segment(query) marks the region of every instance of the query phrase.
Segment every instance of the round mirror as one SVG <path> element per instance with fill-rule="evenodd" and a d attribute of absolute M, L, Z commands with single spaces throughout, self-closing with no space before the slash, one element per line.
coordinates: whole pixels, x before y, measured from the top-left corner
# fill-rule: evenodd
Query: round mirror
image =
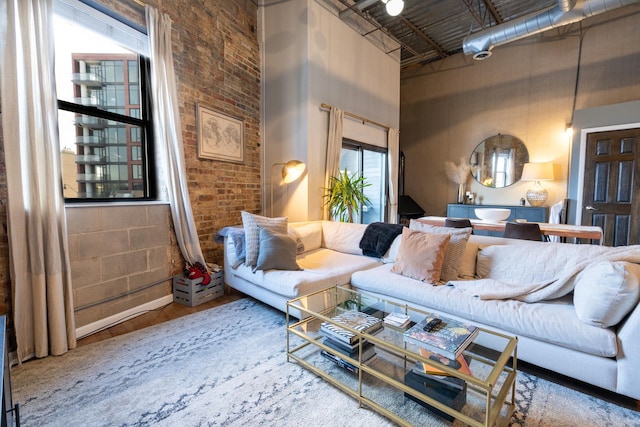
<path fill-rule="evenodd" d="M 514 136 L 498 134 L 490 137 L 481 142 L 474 150 L 469 161 L 472 167 L 472 174 L 479 183 L 487 187 L 496 188 L 501 188 L 509 186 L 517 182 L 521 179 L 524 164 L 529 161 L 528 150 L 522 141 Z"/>

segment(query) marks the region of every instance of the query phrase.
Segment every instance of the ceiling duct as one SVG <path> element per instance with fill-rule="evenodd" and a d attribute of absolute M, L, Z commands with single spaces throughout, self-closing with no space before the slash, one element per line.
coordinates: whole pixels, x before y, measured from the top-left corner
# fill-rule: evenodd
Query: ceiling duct
<path fill-rule="evenodd" d="M 540 13 L 525 16 L 468 36 L 463 41 L 463 50 L 465 54 L 472 55 L 477 60 L 487 59 L 491 54 L 492 48 L 555 28 L 581 21 L 586 18 L 626 6 L 640 3 L 640 0 L 585 0 L 580 4 L 575 0 L 559 0 L 557 5 Z"/>

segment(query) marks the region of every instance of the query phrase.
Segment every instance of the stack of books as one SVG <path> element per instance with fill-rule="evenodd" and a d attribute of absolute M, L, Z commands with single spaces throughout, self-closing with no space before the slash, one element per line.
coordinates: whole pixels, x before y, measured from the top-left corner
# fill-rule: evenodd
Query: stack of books
<path fill-rule="evenodd" d="M 441 316 L 437 316 L 433 314 L 428 314 L 425 318 L 406 331 L 404 335 L 404 340 L 417 346 L 438 354 L 452 360 L 456 360 L 477 335 L 479 331 L 476 326 L 468 324 Z M 427 326 L 438 320 L 438 324 L 432 327 Z"/>
<path fill-rule="evenodd" d="M 384 320 L 384 324 L 397 328 L 404 329 L 410 324 L 411 320 L 409 316 L 405 314 L 392 312 L 385 316 Z"/>
<path fill-rule="evenodd" d="M 477 327 L 444 317 L 428 314 L 425 318 L 405 332 L 404 337 L 405 341 L 415 344 L 419 347 L 419 354 L 425 358 L 447 366 L 468 375 L 472 375 L 468 362 L 462 353 L 469 345 L 477 335 L 479 331 Z M 466 395 L 467 385 L 465 380 L 452 375 L 437 367 L 437 363 L 433 365 L 421 362 L 417 362 L 413 368 L 405 374 L 405 384 L 436 400 L 458 411 L 466 404 Z M 407 397 L 419 403 L 426 408 L 451 421 L 453 417 L 414 397 L 405 392 Z M 434 318 L 440 320 L 434 322 Z"/>
<path fill-rule="evenodd" d="M 324 350 L 320 353 L 326 358 L 349 371 L 354 373 L 358 373 L 358 367 L 344 359 L 344 355 L 356 360 L 360 360 L 364 363 L 372 360 L 376 354 L 374 345 L 366 340 L 362 341 L 362 355 L 360 359 L 360 343 L 357 335 L 337 325 L 339 324 L 344 325 L 365 333 L 372 334 L 379 332 L 383 327 L 382 320 L 374 316 L 364 313 L 356 311 L 348 311 L 332 318 L 336 324 L 328 322 L 322 322 L 320 329 L 320 333 L 325 336 L 324 343 L 334 351 L 329 352 Z"/>

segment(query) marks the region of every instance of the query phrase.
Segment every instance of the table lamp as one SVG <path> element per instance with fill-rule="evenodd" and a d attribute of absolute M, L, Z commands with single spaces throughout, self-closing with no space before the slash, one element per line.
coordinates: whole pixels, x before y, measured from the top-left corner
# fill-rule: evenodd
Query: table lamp
<path fill-rule="evenodd" d="M 553 181 L 553 164 L 546 162 L 544 163 L 525 163 L 524 166 L 521 180 L 526 181 L 534 181 L 533 187 L 528 190 L 526 194 L 526 198 L 531 206 L 543 206 L 548 197 L 548 191 L 540 186 L 540 181 Z"/>

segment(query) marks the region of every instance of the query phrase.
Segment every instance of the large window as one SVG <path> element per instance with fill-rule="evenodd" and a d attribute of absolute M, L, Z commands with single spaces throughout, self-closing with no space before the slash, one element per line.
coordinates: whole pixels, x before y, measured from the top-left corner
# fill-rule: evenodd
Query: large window
<path fill-rule="evenodd" d="M 147 58 L 125 47 L 121 43 L 75 23 L 63 13 L 56 13 L 54 22 L 55 40 L 56 85 L 58 94 L 59 128 L 62 162 L 61 166 L 65 201 L 71 202 L 108 201 L 124 198 L 130 199 L 149 200 L 155 198 L 154 168 L 152 150 L 152 129 L 148 72 L 149 63 Z M 112 18 L 99 15 L 100 20 L 107 22 Z M 100 14 L 97 10 L 89 13 Z"/>
<path fill-rule="evenodd" d="M 364 193 L 371 201 L 359 209 L 359 217 L 353 220 L 359 223 L 368 224 L 375 222 L 384 222 L 386 219 L 387 181 L 386 155 L 386 149 L 349 140 L 344 140 L 342 146 L 340 168 L 342 171 L 346 169 L 350 175 L 355 172 L 362 173 L 366 181 L 369 185 L 364 188 Z"/>

